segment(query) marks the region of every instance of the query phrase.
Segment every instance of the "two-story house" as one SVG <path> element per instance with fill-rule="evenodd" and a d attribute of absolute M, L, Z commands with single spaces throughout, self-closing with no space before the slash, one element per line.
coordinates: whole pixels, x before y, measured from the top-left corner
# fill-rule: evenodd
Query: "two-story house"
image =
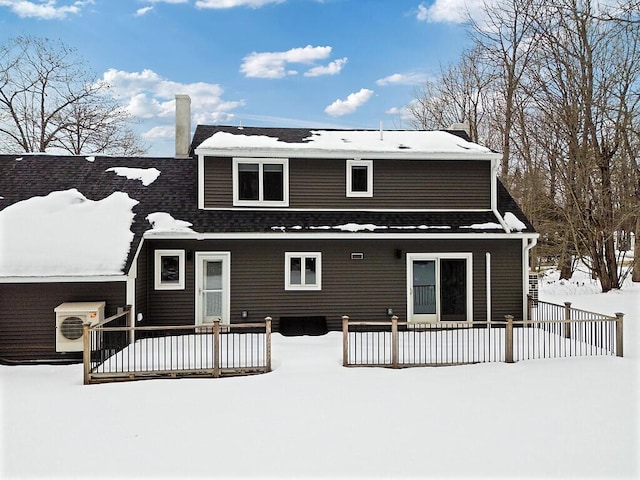
<path fill-rule="evenodd" d="M 53 312 L 61 303 L 105 301 L 105 316 L 124 304 L 132 305 L 136 325 L 172 325 L 258 321 L 269 315 L 283 333 L 320 333 L 326 329 L 340 329 L 342 314 L 357 320 L 383 320 L 393 315 L 414 322 L 467 321 L 525 317 L 529 253 L 538 235 L 496 176 L 500 154 L 466 140 L 464 132 L 432 131 L 333 130 L 216 126 L 198 126 L 190 145 L 185 144 L 184 123 L 188 123 L 188 109 L 181 109 L 176 158 L 140 158 L 32 156 L 0 156 L 0 225 L 8 239 L 0 256 L 0 360 L 49 360 L 79 358 L 78 353 L 56 351 L 60 330 Z M 50 249 L 46 255 L 35 255 L 35 249 Z M 53 213 L 62 227 L 48 222 Z"/>

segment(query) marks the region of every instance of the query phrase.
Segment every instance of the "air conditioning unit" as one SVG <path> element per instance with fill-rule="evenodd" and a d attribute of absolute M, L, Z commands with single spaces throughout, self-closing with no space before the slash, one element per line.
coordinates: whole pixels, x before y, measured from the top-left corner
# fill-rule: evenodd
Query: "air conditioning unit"
<path fill-rule="evenodd" d="M 94 325 L 104 320 L 105 301 L 99 302 L 71 302 L 63 303 L 54 309 L 56 317 L 56 352 L 78 352 L 83 350 L 83 324 L 87 323 Z"/>

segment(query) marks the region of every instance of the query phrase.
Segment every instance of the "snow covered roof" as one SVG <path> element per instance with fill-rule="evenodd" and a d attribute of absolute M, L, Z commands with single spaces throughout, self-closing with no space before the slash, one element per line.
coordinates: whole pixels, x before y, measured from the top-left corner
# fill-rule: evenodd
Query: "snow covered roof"
<path fill-rule="evenodd" d="M 318 236 L 338 234 L 347 235 L 372 234 L 381 235 L 430 234 L 500 234 L 505 231 L 496 227 L 496 216 L 490 211 L 443 212 L 383 211 L 209 210 L 199 210 L 197 204 L 197 159 L 152 158 L 84 157 L 45 155 L 0 155 L 0 277 L 85 276 L 118 275 L 128 272 L 144 234 L 181 236 L 231 234 L 235 235 L 260 234 L 278 235 L 296 233 Z M 498 208 L 515 232 L 532 233 L 533 229 L 504 187 L 498 182 Z M 292 133 L 299 137 L 303 129 Z"/>
<path fill-rule="evenodd" d="M 499 155 L 487 148 L 472 142 L 457 133 L 444 131 L 394 130 L 324 130 L 218 126 L 198 126 L 191 149 L 197 153 L 214 154 L 227 151 L 240 152 L 271 152 L 275 155 L 314 156 L 321 157 L 338 155 L 375 157 L 380 155 L 405 158 L 431 158 L 488 159 L 499 158 Z"/>

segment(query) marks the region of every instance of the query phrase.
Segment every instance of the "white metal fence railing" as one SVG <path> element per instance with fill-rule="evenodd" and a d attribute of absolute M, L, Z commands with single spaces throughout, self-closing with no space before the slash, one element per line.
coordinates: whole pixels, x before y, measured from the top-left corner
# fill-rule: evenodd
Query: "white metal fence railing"
<path fill-rule="evenodd" d="M 539 301 L 538 306 L 544 307 L 526 321 L 516 320 L 507 315 L 504 322 L 449 322 L 427 323 L 401 322 L 395 316 L 389 321 L 379 322 L 351 321 L 348 316 L 343 316 L 343 366 L 381 366 L 394 367 L 453 365 L 488 362 L 512 362 L 529 359 L 600 355 L 623 355 L 622 338 L 623 314 L 618 314 L 614 317 L 572 309 L 567 305 L 556 311 Z M 552 318 L 561 313 L 562 318 Z"/>
<path fill-rule="evenodd" d="M 127 312 L 114 316 L 95 326 L 84 325 L 84 384 L 160 377 L 214 377 L 263 373 L 271 371 L 271 318 L 267 317 L 264 322 L 223 325 L 218 321 L 205 325 L 129 327 Z"/>

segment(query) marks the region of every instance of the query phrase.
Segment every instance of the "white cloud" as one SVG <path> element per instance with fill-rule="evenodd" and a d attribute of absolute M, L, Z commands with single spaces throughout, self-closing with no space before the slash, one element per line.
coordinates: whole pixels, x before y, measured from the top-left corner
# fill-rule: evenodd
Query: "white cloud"
<path fill-rule="evenodd" d="M 7 7 L 17 15 L 24 18 L 37 18 L 46 20 L 57 19 L 63 19 L 69 14 L 78 14 L 84 6 L 95 3 L 93 0 L 89 0 L 75 1 L 67 4 L 59 6 L 57 0 L 36 1 L 26 0 L 0 0 L 0 7 Z"/>
<path fill-rule="evenodd" d="M 287 70 L 285 67 L 290 63 L 296 63 L 309 64 L 315 61 L 325 59 L 331 54 L 332 47 L 328 46 L 308 46 L 301 48 L 294 48 L 284 52 L 254 52 L 244 57 L 240 70 L 245 76 L 255 78 L 267 78 L 272 79 L 281 78 L 287 75 L 292 75 L 297 74 L 297 70 Z"/>
<path fill-rule="evenodd" d="M 146 69 L 140 72 L 128 72 L 114 69 L 110 69 L 103 74 L 102 80 L 110 85 L 111 94 L 125 105 L 128 112 L 135 118 L 141 121 L 142 128 L 147 124 L 148 130 L 141 135 L 146 139 L 172 138 L 174 134 L 175 94 L 188 94 L 191 98 L 193 125 L 200 123 L 217 123 L 228 121 L 233 117 L 232 111 L 244 104 L 243 100 L 233 101 L 227 101 L 222 98 L 223 90 L 220 85 L 212 83 L 198 82 L 186 84 L 172 81 L 161 76 L 151 70 Z"/>
<path fill-rule="evenodd" d="M 436 0 L 428 6 L 422 3 L 418 6 L 418 10 L 416 18 L 420 21 L 424 21 L 430 23 L 465 23 L 469 14 L 474 18 L 481 15 L 483 4 L 483 0 Z M 488 0 L 489 3 L 500 1 L 498 0 Z"/>
<path fill-rule="evenodd" d="M 136 12 L 136 16 L 142 16 L 153 10 L 154 7 L 150 6 L 146 7 L 144 7 L 137 10 Z"/>
<path fill-rule="evenodd" d="M 417 73 L 396 73 L 376 81 L 376 84 L 380 86 L 395 85 L 412 85 L 424 83 L 427 79 L 427 76 L 425 74 Z"/>
<path fill-rule="evenodd" d="M 283 2 L 286 0 L 197 0 L 195 4 L 197 8 L 222 9 L 241 7 L 259 8 L 269 4 L 278 4 Z"/>
<path fill-rule="evenodd" d="M 330 62 L 327 66 L 320 66 L 314 67 L 309 70 L 305 72 L 304 76 L 309 77 L 313 77 L 325 75 L 334 75 L 339 73 L 347 62 L 347 57 Z"/>
<path fill-rule="evenodd" d="M 145 132 L 141 135 L 145 140 L 150 141 L 161 139 L 171 138 L 175 133 L 175 126 L 164 125 L 166 126 L 156 126 Z"/>
<path fill-rule="evenodd" d="M 363 88 L 358 92 L 352 93 L 344 100 L 337 100 L 327 107 L 326 107 L 324 112 L 332 116 L 341 116 L 352 113 L 368 101 L 374 92 L 372 90 Z"/>

